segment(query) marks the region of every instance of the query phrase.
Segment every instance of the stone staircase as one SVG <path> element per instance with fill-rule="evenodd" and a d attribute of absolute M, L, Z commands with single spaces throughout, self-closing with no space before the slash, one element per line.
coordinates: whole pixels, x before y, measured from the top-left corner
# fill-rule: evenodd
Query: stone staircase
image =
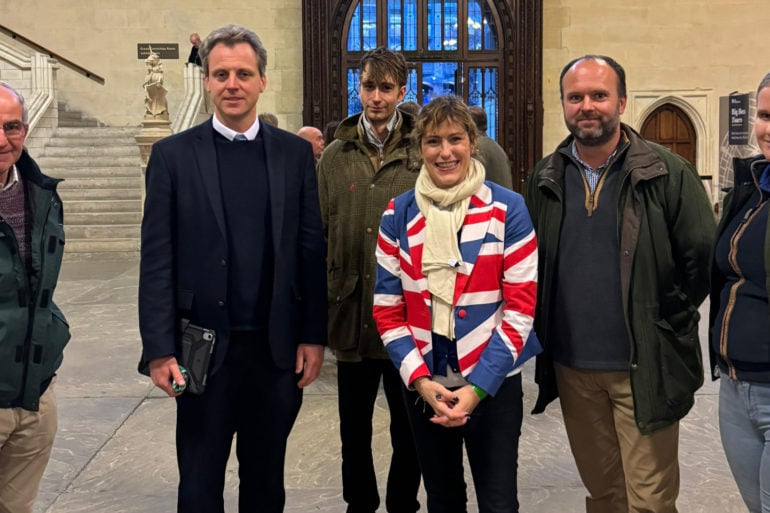
<path fill-rule="evenodd" d="M 72 128 L 77 127 L 92 127 L 103 126 L 98 120 L 87 117 L 80 111 L 70 109 L 66 103 L 60 102 L 58 104 L 58 122 L 60 127 L 68 127 Z"/>
<path fill-rule="evenodd" d="M 115 128 L 105 127 L 73 115 L 71 119 L 63 120 L 65 124 L 76 124 L 81 126 L 75 127 L 59 126 L 43 150 L 35 158 L 45 175 L 66 180 L 59 184 L 58 191 L 63 200 L 66 239 L 65 256 L 86 255 L 95 253 L 136 254 L 139 248 L 141 215 L 141 158 L 133 136 L 139 132 L 139 128 Z"/>

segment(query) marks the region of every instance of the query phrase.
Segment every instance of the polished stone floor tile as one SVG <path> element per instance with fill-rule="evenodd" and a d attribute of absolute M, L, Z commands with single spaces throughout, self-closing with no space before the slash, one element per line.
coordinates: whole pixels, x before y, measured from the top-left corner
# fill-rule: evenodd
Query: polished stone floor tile
<path fill-rule="evenodd" d="M 41 487 L 35 513 L 158 513 L 175 511 L 177 476 L 174 443 L 175 404 L 135 371 L 140 349 L 137 324 L 136 295 L 138 264 L 135 260 L 95 260 L 65 262 L 55 299 L 69 320 L 73 334 L 55 387 L 60 406 L 60 426 L 53 454 Z M 327 355 L 320 379 L 305 391 L 303 406 L 290 439 L 286 463 L 287 513 L 341 513 L 346 508 L 341 496 L 336 371 L 332 356 Z M 554 402 L 542 416 L 525 415 L 520 445 L 519 496 L 522 513 L 584 512 L 584 492 L 567 444 L 558 404 Z M 681 424 L 680 456 L 682 481 L 679 509 L 681 513 L 745 513 L 722 452 L 717 425 L 717 385 L 708 381 L 697 395 L 694 409 Z M 381 490 L 384 486 L 390 454 L 387 406 L 383 396 L 379 396 L 374 416 L 374 459 Z M 233 455 L 227 469 L 225 501 L 228 513 L 237 511 L 237 464 Z M 524 371 L 525 411 L 530 411 L 536 395 L 531 363 Z M 478 512 L 469 475 L 469 513 Z"/>

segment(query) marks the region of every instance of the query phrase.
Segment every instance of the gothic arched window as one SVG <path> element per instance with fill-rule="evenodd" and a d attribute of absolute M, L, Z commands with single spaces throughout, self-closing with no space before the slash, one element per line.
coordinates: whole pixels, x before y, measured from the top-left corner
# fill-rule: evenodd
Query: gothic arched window
<path fill-rule="evenodd" d="M 344 48 L 342 54 L 343 65 L 346 72 L 347 116 L 362 110 L 358 95 L 359 63 L 362 54 L 381 45 L 403 53 L 409 65 L 409 71 L 405 100 L 425 104 L 434 96 L 446 94 L 459 94 L 468 104 L 484 107 L 488 118 L 487 134 L 494 139 L 499 137 L 500 93 L 500 71 L 501 65 L 499 23 L 497 14 L 487 0 L 357 0 L 351 6 L 346 27 L 343 31 Z"/>
<path fill-rule="evenodd" d="M 488 135 L 499 142 L 510 158 L 514 188 L 519 190 L 533 165 L 542 155 L 542 0 L 302 0 L 303 32 L 303 124 L 321 128 L 361 110 L 358 96 L 359 62 L 363 53 L 382 45 L 403 53 L 409 65 L 406 99 L 424 104 L 437 94 L 457 94 L 470 104 L 483 106 L 488 115 Z"/>

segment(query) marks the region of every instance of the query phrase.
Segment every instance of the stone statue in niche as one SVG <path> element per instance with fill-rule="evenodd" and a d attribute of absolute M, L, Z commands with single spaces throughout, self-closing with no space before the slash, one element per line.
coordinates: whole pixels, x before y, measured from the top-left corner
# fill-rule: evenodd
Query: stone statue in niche
<path fill-rule="evenodd" d="M 145 119 L 163 119 L 168 120 L 169 116 L 166 96 L 167 91 L 163 86 L 163 69 L 159 55 L 154 52 L 150 49 L 150 54 L 145 60 L 147 72 L 143 86 L 145 91 Z"/>

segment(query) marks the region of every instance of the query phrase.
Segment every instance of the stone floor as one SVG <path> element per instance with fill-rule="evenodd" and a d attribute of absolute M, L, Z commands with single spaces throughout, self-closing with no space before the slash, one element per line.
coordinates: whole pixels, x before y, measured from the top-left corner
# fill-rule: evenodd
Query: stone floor
<path fill-rule="evenodd" d="M 59 432 L 36 506 L 35 513 L 154 513 L 175 511 L 176 471 L 173 436 L 175 417 L 174 402 L 154 391 L 148 380 L 135 372 L 140 346 L 137 325 L 136 297 L 138 262 L 132 258 L 109 260 L 66 261 L 55 297 L 72 326 L 73 337 L 67 349 L 56 387 L 60 410 Z M 286 466 L 287 512 L 343 512 L 345 506 L 341 496 L 335 368 L 332 360 L 327 360 L 320 379 L 306 391 L 304 404 L 290 440 Z M 583 512 L 584 493 L 568 448 L 558 405 L 551 405 L 545 415 L 525 416 L 520 451 L 519 495 L 522 513 Z M 682 423 L 680 456 L 682 472 L 679 512 L 745 513 L 721 449 L 716 419 L 717 385 L 708 382 L 697 395 L 695 408 Z M 381 396 L 375 414 L 375 461 L 380 484 L 384 484 L 389 453 L 386 404 Z M 227 477 L 226 503 L 229 512 L 236 512 L 237 472 L 232 458 Z M 530 410 L 536 394 L 531 364 L 526 366 L 524 383 L 525 404 Z M 475 500 L 470 501 L 469 511 L 476 512 Z"/>

